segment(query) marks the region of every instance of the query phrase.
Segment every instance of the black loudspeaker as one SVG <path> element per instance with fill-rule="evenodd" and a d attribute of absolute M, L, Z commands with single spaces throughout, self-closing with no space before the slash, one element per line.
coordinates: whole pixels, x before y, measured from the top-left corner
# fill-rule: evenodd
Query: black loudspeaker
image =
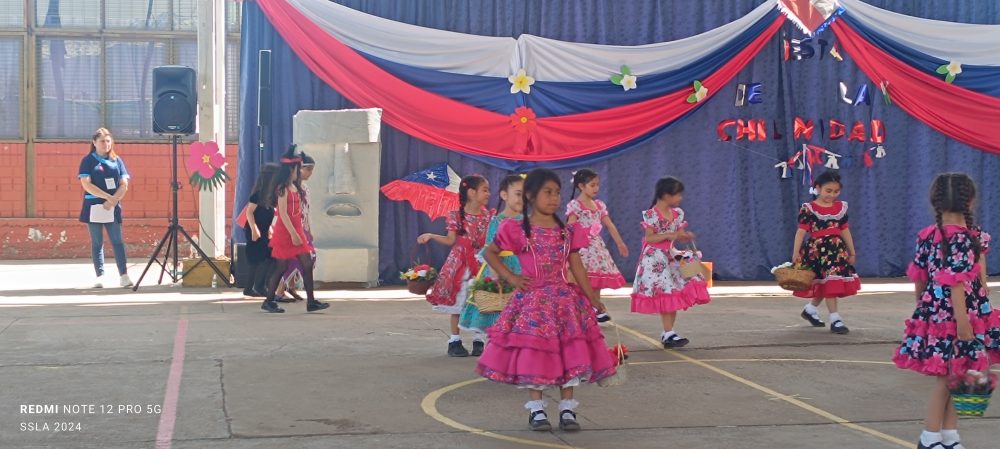
<path fill-rule="evenodd" d="M 193 134 L 195 130 L 195 123 L 197 107 L 196 73 L 194 69 L 184 66 L 161 66 L 153 69 L 153 111 L 152 116 L 154 133 L 169 134 Z"/>
<path fill-rule="evenodd" d="M 270 124 L 271 110 L 271 50 L 259 50 L 258 94 L 257 115 L 257 126 L 267 126 Z"/>
<path fill-rule="evenodd" d="M 235 263 L 234 261 L 235 268 L 234 277 L 236 286 L 242 288 L 246 288 L 253 287 L 248 284 L 250 274 L 250 265 L 246 253 L 246 243 L 235 243 Z"/>

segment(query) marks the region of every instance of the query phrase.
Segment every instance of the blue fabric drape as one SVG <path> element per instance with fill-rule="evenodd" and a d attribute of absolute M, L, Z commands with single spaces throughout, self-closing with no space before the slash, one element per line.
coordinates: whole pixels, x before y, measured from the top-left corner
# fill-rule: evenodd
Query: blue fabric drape
<path fill-rule="evenodd" d="M 978 182 L 980 194 L 977 220 L 989 231 L 1000 234 L 1000 163 L 1000 158 L 950 140 L 875 96 L 871 105 L 851 106 L 839 100 L 838 82 L 846 82 L 852 94 L 867 78 L 851 61 L 837 62 L 830 57 L 783 62 L 780 38 L 775 38 L 719 95 L 667 129 L 652 133 L 628 152 L 605 151 L 606 159 L 586 162 L 603 178 L 600 196 L 609 206 L 610 214 L 633 251 L 631 258 L 614 257 L 627 280 L 633 278 L 641 235 L 640 212 L 649 206 L 656 178 L 668 175 L 679 176 L 686 184 L 684 207 L 700 248 L 722 279 L 768 279 L 770 267 L 790 259 L 798 206 L 810 197 L 798 171 L 794 180 L 779 180 L 774 164 L 789 157 L 802 146 L 792 135 L 795 116 L 814 120 L 818 126 L 811 142 L 852 159 L 841 171 L 845 183 L 842 198 L 851 204 L 851 226 L 859 254 L 858 269 L 862 276 L 901 276 L 913 253 L 916 232 L 933 221 L 927 194 L 932 178 L 941 171 L 966 171 Z M 694 9 L 684 0 L 635 0 L 626 10 L 612 0 L 583 0 L 574 2 L 429 0 L 424 2 L 387 2 L 372 0 L 343 0 L 338 3 L 392 20 L 453 31 L 495 36 L 517 36 L 524 32 L 555 39 L 617 45 L 637 45 L 689 37 L 744 16 L 759 3 L 754 0 L 705 0 Z M 237 185 L 236 212 L 246 201 L 257 171 L 257 50 L 273 50 L 273 110 L 265 138 L 264 161 L 275 160 L 291 141 L 291 117 L 300 109 L 337 109 L 355 107 L 310 73 L 272 28 L 254 2 L 246 2 L 243 16 L 241 84 L 240 178 Z M 483 173 L 495 187 L 506 170 L 451 151 L 444 150 L 383 125 L 382 185 L 439 162 L 447 162 L 460 174 Z M 413 243 L 420 232 L 443 232 L 443 220 L 432 222 L 405 203 L 382 200 L 380 204 L 380 275 L 386 283 L 396 282 L 398 271 L 408 264 Z M 939 0 L 906 3 L 872 0 L 872 5 L 915 16 L 972 23 L 1000 23 L 1000 6 L 989 0 L 958 2 Z M 835 118 L 850 127 L 857 119 L 867 124 L 874 117 L 885 122 L 887 155 L 868 170 L 861 165 L 862 152 L 872 145 L 821 136 L 819 123 Z M 766 119 L 769 124 L 767 141 L 719 142 L 715 132 L 716 123 L 727 118 Z M 737 83 L 763 82 L 765 103 L 739 108 L 733 102 Z M 989 258 L 990 273 L 1000 272 L 1000 258 L 995 251 Z M 559 168 L 568 201 L 570 168 Z M 435 263 L 441 263 L 448 248 L 434 247 Z M 784 38 L 803 37 L 788 25 L 782 32 Z M 831 42 L 836 40 L 828 30 L 821 37 Z"/>

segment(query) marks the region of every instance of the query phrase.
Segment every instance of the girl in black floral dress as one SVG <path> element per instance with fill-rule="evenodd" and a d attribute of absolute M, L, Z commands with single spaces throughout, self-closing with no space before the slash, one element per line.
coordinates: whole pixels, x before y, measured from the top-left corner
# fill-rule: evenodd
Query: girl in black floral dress
<path fill-rule="evenodd" d="M 906 324 L 904 340 L 892 358 L 898 367 L 938 378 L 930 396 L 925 428 L 918 444 L 918 449 L 961 449 L 957 428 L 957 416 L 948 391 L 947 378 L 948 372 L 963 373 L 970 369 L 985 371 L 1000 358 L 1000 313 L 993 312 L 987 296 L 985 255 L 988 251 L 990 236 L 973 224 L 972 208 L 976 193 L 974 182 L 965 173 L 948 173 L 937 176 L 932 186 L 931 201 L 936 213 L 936 225 L 931 225 L 920 232 L 917 240 L 916 255 L 907 272 L 916 285 L 917 308 Z M 963 304 L 955 309 L 952 304 Z"/>
<path fill-rule="evenodd" d="M 825 323 L 819 317 L 817 306 L 825 299 L 828 307 L 831 333 L 846 334 L 850 332 L 838 312 L 838 299 L 856 294 L 862 284 L 855 270 L 856 254 L 848 223 L 848 203 L 836 200 L 842 188 L 840 176 L 836 171 L 826 171 L 816 178 L 812 187 L 817 190 L 816 200 L 802 205 L 799 214 L 799 227 L 795 236 L 792 262 L 810 267 L 816 275 L 811 287 L 807 290 L 792 292 L 797 297 L 811 299 L 800 314 L 815 327 L 824 327 Z M 803 245 L 806 234 L 811 238 Z"/>

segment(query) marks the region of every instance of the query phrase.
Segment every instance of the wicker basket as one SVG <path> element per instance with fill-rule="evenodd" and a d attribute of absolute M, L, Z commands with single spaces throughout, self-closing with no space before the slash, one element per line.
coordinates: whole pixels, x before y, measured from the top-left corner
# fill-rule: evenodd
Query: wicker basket
<path fill-rule="evenodd" d="M 780 268 L 774 271 L 774 275 L 780 287 L 786 290 L 795 291 L 800 291 L 809 290 L 816 275 L 812 270 L 806 270 L 787 267 L 785 268 Z"/>
<path fill-rule="evenodd" d="M 407 283 L 408 291 L 416 295 L 425 295 L 430 288 L 434 282 L 433 280 L 408 280 Z"/>
<path fill-rule="evenodd" d="M 506 306 L 509 300 L 510 294 L 501 292 L 499 293 L 482 290 L 475 290 L 472 295 L 474 303 L 478 309 L 480 313 L 493 313 L 502 311 Z"/>
<path fill-rule="evenodd" d="M 983 416 L 989 404 L 991 394 L 969 394 L 951 393 L 951 398 L 955 408 L 957 415 L 962 416 L 979 417 Z"/>
<path fill-rule="evenodd" d="M 622 349 L 620 334 L 616 323 L 611 323 L 614 325 L 616 333 L 618 353 L 617 355 L 619 363 L 616 368 L 616 373 L 608 377 L 598 380 L 597 382 L 599 386 L 604 387 L 620 386 L 626 383 L 628 379 L 628 373 L 627 364 L 624 358 L 624 353 Z"/>
<path fill-rule="evenodd" d="M 698 276 L 707 277 L 707 271 L 706 269 L 699 259 L 693 258 L 694 259 L 680 261 L 680 273 L 684 279 L 690 279 Z"/>

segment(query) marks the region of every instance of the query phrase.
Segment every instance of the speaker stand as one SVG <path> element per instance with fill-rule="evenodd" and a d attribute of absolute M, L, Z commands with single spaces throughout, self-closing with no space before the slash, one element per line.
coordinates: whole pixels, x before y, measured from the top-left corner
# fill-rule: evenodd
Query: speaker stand
<path fill-rule="evenodd" d="M 158 284 L 162 284 L 164 276 L 168 271 L 168 262 L 172 259 L 173 265 L 169 275 L 173 283 L 180 281 L 200 263 L 205 262 L 212 268 L 218 278 L 228 287 L 232 287 L 229 277 L 223 274 L 216 264 L 206 254 L 179 223 L 178 200 L 178 192 L 180 188 L 177 178 L 178 171 L 177 166 L 178 142 L 179 134 L 171 134 L 172 150 L 172 180 L 171 184 L 172 196 L 172 212 L 169 226 L 161 239 L 138 280 L 133 287 L 133 291 L 137 291 L 145 276 L 154 262 L 162 267 Z M 179 235 L 182 235 L 197 252 L 201 260 L 185 272 L 177 274 Z M 160 261 L 160 253 L 163 249 L 163 262 Z"/>

